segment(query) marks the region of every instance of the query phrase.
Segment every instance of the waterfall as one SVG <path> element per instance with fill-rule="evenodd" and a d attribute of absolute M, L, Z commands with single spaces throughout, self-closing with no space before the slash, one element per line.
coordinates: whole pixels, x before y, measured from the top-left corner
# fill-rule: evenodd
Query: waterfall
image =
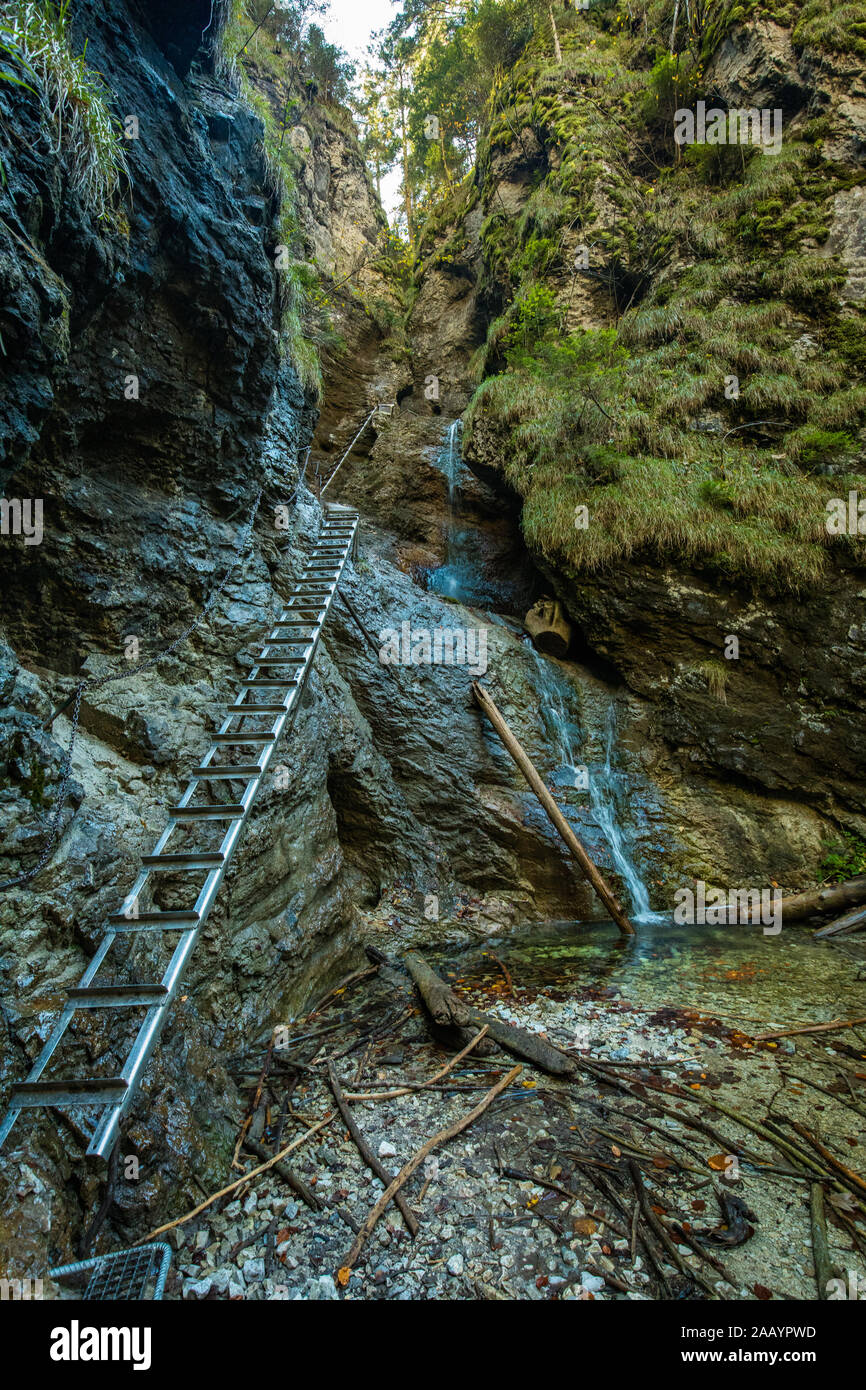
<path fill-rule="evenodd" d="M 460 417 L 453 421 L 448 430 L 447 444 L 443 452 L 443 468 L 448 484 L 449 507 L 453 518 L 453 514 L 459 490 L 459 480 L 461 465 L 461 453 L 459 444 L 455 447 L 457 437 L 462 429 L 463 423 Z"/>
<path fill-rule="evenodd" d="M 637 922 L 650 920 L 652 913 L 648 891 L 628 851 L 618 811 L 622 774 L 614 768 L 613 761 L 617 733 L 615 705 L 612 700 L 607 713 L 605 735 L 605 759 L 601 772 L 596 771 L 589 777 L 589 794 L 594 816 L 608 843 L 616 867 L 627 888 L 631 902 L 632 914 Z"/>
<path fill-rule="evenodd" d="M 652 912 L 648 891 L 632 859 L 619 813 L 622 774 L 614 767 L 617 733 L 615 704 L 611 701 L 607 712 L 603 765 L 591 771 L 581 765 L 574 741 L 580 737 L 579 731 L 569 716 L 566 692 L 571 696 L 571 688 L 552 662 L 533 651 L 537 674 L 537 688 L 541 697 L 541 717 L 551 746 L 560 762 L 558 777 L 565 775 L 565 785 L 588 791 L 594 818 L 606 840 L 615 866 L 628 891 L 632 917 L 639 922 L 653 921 L 657 915 Z"/>
<path fill-rule="evenodd" d="M 450 425 L 437 461 L 437 466 L 446 477 L 448 496 L 448 511 L 445 540 L 445 563 L 431 576 L 431 588 L 445 597 L 472 602 L 478 582 L 471 535 L 459 526 L 460 482 L 463 468 L 459 435 L 463 426 L 463 419 L 457 418 Z"/>

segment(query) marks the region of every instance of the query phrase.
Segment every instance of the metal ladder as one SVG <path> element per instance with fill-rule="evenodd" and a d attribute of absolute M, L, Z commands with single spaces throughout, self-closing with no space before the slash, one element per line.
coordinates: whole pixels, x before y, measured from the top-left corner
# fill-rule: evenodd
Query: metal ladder
<path fill-rule="evenodd" d="M 358 512 L 350 508 L 332 505 L 326 511 L 322 529 L 304 572 L 225 717 L 199 767 L 195 769 L 152 853 L 141 858 L 141 869 L 118 914 L 109 916 L 105 934 L 77 986 L 69 990 L 62 1012 L 24 1082 L 14 1085 L 0 1127 L 1 1147 L 23 1109 L 49 1107 L 98 1112 L 94 1129 L 82 1125 L 89 1138 L 87 1154 L 105 1158 L 110 1152 L 163 1027 L 187 965 L 245 827 L 280 738 L 293 721 L 340 578 L 357 545 Z M 118 1075 L 79 1079 L 45 1075 L 48 1064 L 79 1010 L 113 1010 L 122 1019 L 133 1010 L 146 1010 Z M 165 942 L 169 933 L 179 937 L 159 982 L 144 980 L 124 984 L 96 978 L 117 942 L 132 946 Z M 142 896 L 163 895 L 159 883 L 169 883 L 177 875 L 206 875 L 192 906 L 165 908 L 157 903 L 141 908 Z M 167 851 L 171 836 L 191 826 L 202 826 L 228 824 L 217 848 Z M 222 803 L 198 794 L 207 783 L 244 784 L 240 800 Z M 233 749 L 254 749 L 256 761 L 228 762 Z"/>

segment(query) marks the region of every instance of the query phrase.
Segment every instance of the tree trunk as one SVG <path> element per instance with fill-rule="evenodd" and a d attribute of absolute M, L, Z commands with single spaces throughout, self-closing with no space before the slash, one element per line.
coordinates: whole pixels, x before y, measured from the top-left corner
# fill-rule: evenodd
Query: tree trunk
<path fill-rule="evenodd" d="M 400 111 L 404 198 L 407 220 L 407 232 L 409 241 L 413 241 L 414 231 L 414 217 L 409 172 L 408 137 L 407 132 L 405 99 L 402 67 L 400 73 Z"/>
<path fill-rule="evenodd" d="M 524 776 L 568 848 L 577 860 L 595 891 L 624 935 L 634 935 L 634 929 L 624 911 L 595 864 L 577 837 L 552 796 L 543 780 L 502 716 L 488 692 L 475 681 L 472 688 L 479 705 L 490 721 L 511 756 Z"/>
<path fill-rule="evenodd" d="M 576 1067 L 572 1059 L 541 1037 L 479 1011 L 465 1004 L 436 973 L 421 956 L 410 951 L 403 959 L 432 1019 L 439 1027 L 452 1026 L 463 1028 L 468 1024 L 474 1025 L 469 1039 L 481 1026 L 487 1025 L 489 1037 L 500 1046 L 552 1075 L 571 1076 Z"/>
<path fill-rule="evenodd" d="M 782 899 L 780 906 L 783 923 L 792 921 L 803 920 L 813 916 L 834 912 L 839 912 L 866 902 L 866 875 L 860 875 L 839 885 L 812 890 Z M 750 914 L 750 920 L 754 920 L 759 910 Z"/>
<path fill-rule="evenodd" d="M 560 659 L 565 657 L 571 643 L 572 629 L 559 601 L 554 599 L 543 599 L 536 603 L 526 616 L 524 625 L 538 650 Z"/>
<path fill-rule="evenodd" d="M 559 37 L 552 4 L 548 4 L 548 10 L 554 45 L 555 59 L 558 65 L 562 63 L 562 54 Z"/>

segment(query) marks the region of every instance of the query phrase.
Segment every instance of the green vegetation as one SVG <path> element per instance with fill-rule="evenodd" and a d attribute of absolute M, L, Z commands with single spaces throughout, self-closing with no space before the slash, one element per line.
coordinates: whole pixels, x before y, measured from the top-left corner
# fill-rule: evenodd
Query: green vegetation
<path fill-rule="evenodd" d="M 761 589 L 796 591 L 816 583 L 830 564 L 858 563 L 862 542 L 826 532 L 826 501 L 853 488 L 866 493 L 866 335 L 862 311 L 838 304 L 847 272 L 825 249 L 836 195 L 863 180 L 863 172 L 836 165 L 822 154 L 830 122 L 805 119 L 786 132 L 779 155 L 750 146 L 692 146 L 680 152 L 671 138 L 674 110 L 700 97 L 707 39 L 712 23 L 737 20 L 733 7 L 692 6 L 701 32 L 683 29 L 674 57 L 668 50 L 671 16 L 653 33 L 664 6 L 637 6 L 651 22 L 645 35 L 617 4 L 567 18 L 560 31 L 563 64 L 552 63 L 541 33 L 493 94 L 477 160 L 487 214 L 481 229 L 485 266 L 483 292 L 499 308 L 475 364 L 480 385 L 467 416 L 467 447 L 489 462 L 494 456 L 524 501 L 524 529 L 531 545 L 570 573 L 589 572 L 633 555 L 686 563 Z M 527 170 L 538 169 L 519 216 L 507 216 L 497 205 L 497 172 L 502 151 L 522 151 Z M 589 511 L 589 525 L 574 524 L 582 506 Z"/>
<path fill-rule="evenodd" d="M 25 86 L 39 97 L 44 125 L 51 138 L 53 152 L 62 159 L 69 187 L 94 218 L 124 226 L 118 211 L 119 195 L 128 175 L 121 131 L 109 107 L 110 95 L 100 75 L 87 64 L 86 51 L 76 55 L 69 44 L 69 0 L 5 0 L 0 7 L 0 80 Z"/>
<path fill-rule="evenodd" d="M 842 882 L 858 875 L 866 873 L 866 842 L 853 833 L 841 832 L 841 840 L 828 848 L 819 870 L 819 881 L 823 883 Z"/>

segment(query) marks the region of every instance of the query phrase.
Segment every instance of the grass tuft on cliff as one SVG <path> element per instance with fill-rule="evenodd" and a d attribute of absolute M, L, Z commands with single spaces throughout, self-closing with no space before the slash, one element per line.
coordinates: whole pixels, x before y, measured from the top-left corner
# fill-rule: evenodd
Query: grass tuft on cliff
<path fill-rule="evenodd" d="M 0 5 L 0 54 L 5 65 L 4 80 L 22 84 L 39 96 L 44 124 L 52 143 L 53 153 L 62 158 L 69 186 L 92 216 L 101 221 L 117 221 L 117 199 L 129 175 L 120 128 L 109 107 L 110 94 L 101 76 L 86 62 L 86 50 L 75 55 L 70 44 L 69 29 L 70 0 L 4 0 Z"/>
<path fill-rule="evenodd" d="M 823 151 L 831 122 L 805 117 L 786 129 L 777 155 L 749 146 L 676 148 L 672 139 L 672 110 L 705 96 L 702 60 L 671 60 L 665 46 L 623 29 L 622 13 L 602 6 L 585 16 L 570 15 L 561 66 L 531 50 L 495 90 L 478 161 L 485 209 L 483 294 L 493 310 L 488 337 L 475 362 L 479 386 L 467 415 L 466 455 L 498 467 L 524 500 L 523 527 L 533 549 L 575 576 L 641 556 L 703 568 L 758 589 L 796 592 L 817 583 L 833 565 L 862 564 L 862 538 L 828 534 L 826 503 L 852 489 L 866 496 L 866 313 L 844 294 L 847 270 L 827 245 L 836 199 L 864 182 L 863 170 L 834 163 Z M 833 10 L 822 2 L 793 10 L 786 20 L 828 48 L 857 52 L 858 5 Z M 506 213 L 497 196 L 503 160 L 529 184 L 520 212 Z M 741 19 L 747 6 L 714 7 L 720 35 Z M 848 43 L 827 29 L 845 23 Z"/>

